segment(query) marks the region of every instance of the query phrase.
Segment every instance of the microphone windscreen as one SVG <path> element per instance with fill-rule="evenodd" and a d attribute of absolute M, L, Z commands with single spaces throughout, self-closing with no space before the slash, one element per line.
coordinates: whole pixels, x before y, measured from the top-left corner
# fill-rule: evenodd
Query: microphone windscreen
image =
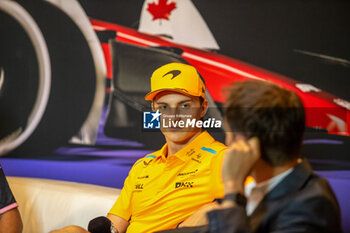
<path fill-rule="evenodd" d="M 111 233 L 111 221 L 107 218 L 103 216 L 99 216 L 101 217 L 97 217 L 91 220 L 88 225 L 88 231 L 92 233 Z"/>

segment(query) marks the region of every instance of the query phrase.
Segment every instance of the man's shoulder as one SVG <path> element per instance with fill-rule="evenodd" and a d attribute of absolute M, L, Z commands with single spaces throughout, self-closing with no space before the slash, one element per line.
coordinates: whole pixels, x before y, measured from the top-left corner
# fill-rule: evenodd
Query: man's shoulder
<path fill-rule="evenodd" d="M 284 195 L 283 199 L 289 199 L 288 203 L 306 202 L 310 202 L 310 200 L 327 201 L 333 202 L 336 206 L 337 204 L 336 198 L 331 187 L 326 179 L 319 175 L 315 173 L 310 169 L 306 168 L 305 164 L 301 164 L 289 175 L 276 187 L 276 190 L 273 190 L 270 196 L 285 194 Z"/>
<path fill-rule="evenodd" d="M 326 180 L 314 173 L 310 173 L 306 180 L 300 179 L 298 184 L 298 177 L 294 175 L 293 177 L 295 186 L 299 186 L 299 188 L 292 189 L 288 188 L 284 185 L 279 185 L 273 191 L 273 196 L 269 193 L 262 203 L 258 206 L 256 210 L 251 216 L 255 220 L 259 219 L 262 215 L 265 220 L 263 222 L 257 221 L 259 226 L 267 231 L 271 230 L 271 228 L 283 231 L 283 229 L 293 229 L 293 227 L 300 227 L 311 230 L 310 232 L 332 232 L 340 232 L 340 212 L 339 206 L 331 188 Z M 277 195 L 282 193 L 284 193 L 284 195 Z"/>
<path fill-rule="evenodd" d="M 161 156 L 161 150 L 156 150 L 158 151 L 155 151 L 146 155 L 143 157 L 139 159 L 134 163 L 133 167 L 135 167 L 139 164 L 144 163 L 148 164 L 156 159 L 160 156 Z"/>
<path fill-rule="evenodd" d="M 224 151 L 227 147 L 222 143 L 218 141 L 215 141 L 215 139 L 212 143 L 204 145 L 201 148 L 200 146 L 200 150 L 207 152 L 214 155 L 218 155 Z"/>
<path fill-rule="evenodd" d="M 212 145 L 220 150 L 223 150 L 227 148 L 228 147 L 224 144 L 220 142 L 215 140 L 211 145 Z"/>
<path fill-rule="evenodd" d="M 301 189 L 299 193 L 299 199 L 305 200 L 307 199 L 311 199 L 333 203 L 334 205 L 338 205 L 337 200 L 333 191 L 327 180 L 320 176 L 312 172 L 309 178 L 305 184 Z"/>
<path fill-rule="evenodd" d="M 290 198 L 289 205 L 284 211 L 288 217 L 291 213 L 298 215 L 303 216 L 305 222 L 309 222 L 313 224 L 315 228 L 324 230 L 322 232 L 341 232 L 341 221 L 340 208 L 337 200 L 329 184 L 325 179 L 318 175 L 313 173 L 309 179 L 306 183 L 299 191 L 295 198 Z"/>
<path fill-rule="evenodd" d="M 295 213 L 299 212 L 308 213 L 317 216 L 321 218 L 334 219 L 340 219 L 340 212 L 339 205 L 336 198 L 334 193 L 327 180 L 320 176 L 312 172 L 309 176 L 305 183 L 300 187 L 300 189 L 290 193 L 285 199 L 286 206 L 283 208 L 283 212 L 291 212 Z"/>

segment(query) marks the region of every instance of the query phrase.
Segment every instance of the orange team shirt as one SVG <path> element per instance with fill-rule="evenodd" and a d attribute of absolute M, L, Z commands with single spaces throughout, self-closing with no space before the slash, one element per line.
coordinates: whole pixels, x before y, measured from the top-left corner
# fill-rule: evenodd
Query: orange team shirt
<path fill-rule="evenodd" d="M 121 217 L 130 222 L 130 224 L 127 229 L 127 233 L 132 233 L 151 232 L 174 228 L 202 206 L 224 196 L 223 185 L 221 179 L 221 170 L 223 153 L 226 148 L 224 144 L 216 141 L 210 136 L 208 132 L 204 131 L 186 146 L 176 153 L 167 158 L 167 143 L 159 150 L 140 159 L 134 164 L 125 181 L 124 186 L 119 197 L 109 213 Z"/>

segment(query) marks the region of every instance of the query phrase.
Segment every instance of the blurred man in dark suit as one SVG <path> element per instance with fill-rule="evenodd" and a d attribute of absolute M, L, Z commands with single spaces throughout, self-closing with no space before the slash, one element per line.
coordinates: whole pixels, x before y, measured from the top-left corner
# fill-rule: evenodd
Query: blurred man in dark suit
<path fill-rule="evenodd" d="M 248 82 L 237 83 L 233 88 L 226 103 L 225 116 L 227 127 L 227 138 L 226 142 L 229 147 L 224 157 L 222 172 L 222 178 L 225 189 L 225 197 L 219 207 L 203 215 L 188 219 L 182 224 L 195 227 L 177 229 L 165 232 L 190 232 L 194 233 L 215 232 L 306 232 L 310 233 L 331 232 L 342 232 L 339 205 L 327 181 L 314 173 L 306 160 L 301 158 L 300 151 L 305 125 L 305 118 L 302 102 L 295 93 L 281 88 L 271 83 L 259 81 L 246 81 Z M 244 182 L 248 175 L 252 175 L 256 181 L 244 187 Z"/>

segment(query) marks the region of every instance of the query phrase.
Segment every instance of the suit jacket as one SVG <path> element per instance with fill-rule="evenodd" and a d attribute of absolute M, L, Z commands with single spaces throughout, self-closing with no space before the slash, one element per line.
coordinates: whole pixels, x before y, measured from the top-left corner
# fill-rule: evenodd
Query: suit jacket
<path fill-rule="evenodd" d="M 163 232 L 173 232 L 210 233 L 218 232 L 222 233 L 251 232 L 272 232 L 276 233 L 283 232 L 306 232 L 310 233 L 333 232 L 342 232 L 341 225 L 340 208 L 335 196 L 327 181 L 313 172 L 308 162 L 305 160 L 294 168 L 294 170 L 273 189 L 268 193 L 249 217 L 246 214 L 245 208 L 239 206 L 232 208 L 216 210 L 209 212 L 208 215 L 210 226 L 177 229 Z"/>

